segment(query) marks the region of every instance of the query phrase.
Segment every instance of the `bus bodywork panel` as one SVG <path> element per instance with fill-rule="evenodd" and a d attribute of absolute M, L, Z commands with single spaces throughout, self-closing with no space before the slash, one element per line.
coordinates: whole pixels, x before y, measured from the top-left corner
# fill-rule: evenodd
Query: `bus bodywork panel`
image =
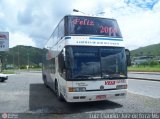
<path fill-rule="evenodd" d="M 77 81 L 67 82 L 68 91 L 67 92 L 67 96 L 65 98 L 67 102 L 81 102 L 94 101 L 107 100 L 112 99 L 116 99 L 125 98 L 127 93 L 127 84 L 126 80 L 104 80 L 102 81 Z M 85 90 L 81 90 L 80 92 L 80 88 L 85 88 Z"/>

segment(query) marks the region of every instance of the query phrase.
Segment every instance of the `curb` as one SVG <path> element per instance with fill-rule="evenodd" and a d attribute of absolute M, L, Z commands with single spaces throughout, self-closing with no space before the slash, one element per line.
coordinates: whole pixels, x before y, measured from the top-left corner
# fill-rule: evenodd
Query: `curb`
<path fill-rule="evenodd" d="M 134 74 L 147 74 L 156 75 L 160 75 L 160 72 L 129 72 L 127 73 Z"/>
<path fill-rule="evenodd" d="M 159 79 L 150 79 L 138 78 L 132 77 L 128 77 L 128 79 L 136 79 L 149 81 L 160 81 Z"/>

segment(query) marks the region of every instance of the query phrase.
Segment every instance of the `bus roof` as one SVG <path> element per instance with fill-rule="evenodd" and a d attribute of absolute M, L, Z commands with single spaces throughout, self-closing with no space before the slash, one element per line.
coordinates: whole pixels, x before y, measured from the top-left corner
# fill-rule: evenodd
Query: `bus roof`
<path fill-rule="evenodd" d="M 76 17 L 85 17 L 98 18 L 107 19 L 114 20 L 118 21 L 117 20 L 113 18 L 109 18 L 104 16 L 105 17 L 101 16 L 96 16 L 84 15 L 72 15 L 68 14 L 70 15 L 65 15 L 62 19 L 69 16 L 69 17 L 73 17 L 71 16 Z"/>

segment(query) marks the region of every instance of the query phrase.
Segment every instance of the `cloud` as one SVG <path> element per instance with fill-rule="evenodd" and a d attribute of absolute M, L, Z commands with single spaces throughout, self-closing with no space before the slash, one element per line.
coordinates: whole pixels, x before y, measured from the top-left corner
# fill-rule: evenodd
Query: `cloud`
<path fill-rule="evenodd" d="M 136 3 L 136 0 L 129 1 L 133 4 L 131 4 L 129 5 L 124 2 L 120 1 L 119 4 L 114 4 L 110 5 L 109 10 L 110 13 L 109 16 L 117 19 L 127 48 L 132 49 L 152 44 L 155 44 L 160 42 L 160 36 L 159 38 L 160 30 L 160 21 L 159 23 L 160 18 L 159 11 L 156 9 L 159 9 L 158 5 L 157 5 L 159 2 L 156 1 L 157 4 L 155 4 L 154 5 L 153 10 L 148 9 L 144 9 L 144 7 L 135 5 Z M 145 2 L 142 3 L 145 7 Z M 140 4 L 140 3 L 141 2 L 137 3 L 138 4 Z M 107 11 L 108 12 L 106 8 L 105 11 Z M 146 4 L 148 4 L 147 1 Z M 155 2 L 154 0 L 153 2 Z M 134 5 L 133 3 L 134 1 Z M 146 6 L 147 8 L 147 5 Z M 107 18 L 107 15 L 106 16 Z"/>
<path fill-rule="evenodd" d="M 154 5 L 160 0 L 124 0 L 125 3 L 130 4 L 134 4 L 134 5 L 142 8 L 151 9 L 149 10 L 153 9 Z"/>
<path fill-rule="evenodd" d="M 155 12 L 159 12 L 160 10 L 160 1 L 159 1 L 154 5 L 153 10 Z"/>
<path fill-rule="evenodd" d="M 70 2 L 66 0 L 58 0 L 60 1 L 53 0 L 49 0 L 46 2 L 45 0 L 41 0 L 39 3 L 39 0 L 34 0 L 36 1 L 31 1 L 27 2 L 25 8 L 24 6 L 23 10 L 19 11 L 17 15 L 18 23 L 18 29 L 22 29 L 20 30 L 25 33 L 33 39 L 36 44 L 37 47 L 44 47 L 44 44 L 48 39 L 52 33 L 54 28 L 55 28 L 58 23 L 63 17 L 63 16 L 71 11 L 69 11 L 70 7 Z M 59 4 L 62 3 L 64 2 L 67 4 Z M 65 12 L 64 10 L 65 8 Z"/>
<path fill-rule="evenodd" d="M 32 23 L 34 19 L 33 20 L 34 16 L 32 14 L 31 9 L 24 9 L 24 11 L 19 11 L 17 15 L 18 21 L 20 24 L 24 25 L 28 25 Z"/>
<path fill-rule="evenodd" d="M 35 42 L 32 40 L 33 39 L 29 37 L 25 34 L 21 32 L 17 32 L 13 33 L 10 33 L 9 35 L 10 39 L 9 43 L 11 48 L 12 47 L 13 47 L 17 45 L 24 45 L 28 46 L 33 45 L 31 46 L 36 46 Z"/>
<path fill-rule="evenodd" d="M 0 0 L 0 31 L 9 31 L 11 35 L 10 36 L 10 47 L 24 43 L 21 41 L 25 41 L 25 45 L 30 45 L 42 48 L 52 33 L 54 29 L 58 23 L 65 15 L 74 13 L 71 10 L 76 9 L 81 10 L 86 13 L 91 14 L 96 14 L 100 12 L 106 12 L 103 17 L 111 17 L 116 18 L 118 22 L 127 47 L 130 49 L 133 49 L 150 44 L 159 43 L 160 39 L 159 40 L 160 25 L 159 20 L 160 22 L 160 17 L 159 13 L 160 9 L 160 4 L 159 0 L 99 0 L 67 0 L 40 0 L 42 1 L 37 0 L 31 1 L 33 0 L 21 0 L 23 1 L 15 0 Z M 78 12 L 73 14 L 79 14 Z"/>
<path fill-rule="evenodd" d="M 126 41 L 126 46 L 131 49 L 134 49 L 139 47 L 148 45 L 158 43 L 160 42 L 160 37 L 157 35 L 160 34 L 160 21 L 159 23 L 160 17 L 157 17 L 158 14 L 154 13 L 155 14 L 151 13 L 145 12 L 147 13 L 138 13 L 134 15 L 119 18 L 119 21 L 124 39 L 125 43 Z"/>

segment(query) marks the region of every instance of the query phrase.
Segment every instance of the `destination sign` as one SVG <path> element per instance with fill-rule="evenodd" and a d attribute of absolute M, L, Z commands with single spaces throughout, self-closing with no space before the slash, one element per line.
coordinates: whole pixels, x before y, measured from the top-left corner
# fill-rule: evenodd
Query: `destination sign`
<path fill-rule="evenodd" d="M 116 37 L 120 38 L 122 37 L 117 23 L 116 20 L 112 19 L 102 18 L 94 17 L 78 16 L 70 16 L 69 19 L 69 34 L 76 35 L 98 35 L 110 37 Z"/>

